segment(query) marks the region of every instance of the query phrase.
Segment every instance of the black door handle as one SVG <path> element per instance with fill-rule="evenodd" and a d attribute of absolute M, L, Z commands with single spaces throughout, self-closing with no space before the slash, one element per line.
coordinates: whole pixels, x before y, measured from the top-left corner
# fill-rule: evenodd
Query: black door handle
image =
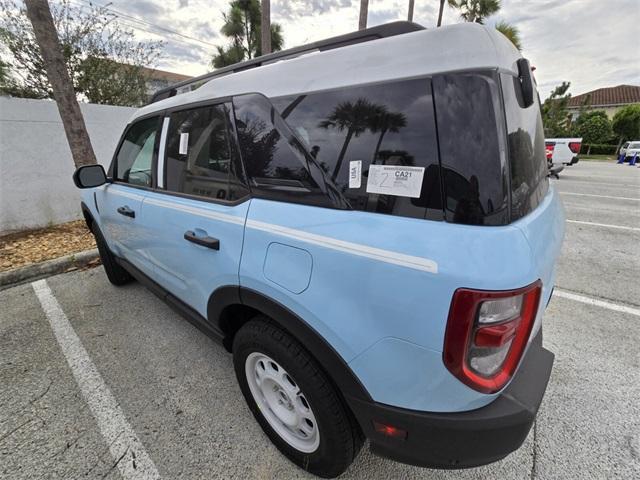
<path fill-rule="evenodd" d="M 202 246 L 216 250 L 219 250 L 220 246 L 220 241 L 216 238 L 208 236 L 200 237 L 196 236 L 194 231 L 189 230 L 184 233 L 184 239 L 186 240 Z"/>
<path fill-rule="evenodd" d="M 133 218 L 135 218 L 135 211 L 131 209 L 127 206 L 124 206 L 117 208 L 117 212 L 122 215 L 127 216 Z"/>

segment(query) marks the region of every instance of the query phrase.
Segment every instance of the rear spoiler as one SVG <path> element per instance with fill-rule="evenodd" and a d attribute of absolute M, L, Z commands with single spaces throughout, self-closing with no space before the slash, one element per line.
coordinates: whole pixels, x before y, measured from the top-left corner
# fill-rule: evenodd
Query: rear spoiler
<path fill-rule="evenodd" d="M 193 90 L 215 77 L 227 75 L 268 64 L 297 57 L 315 51 L 325 51 L 346 46 L 417 31 L 425 29 L 421 25 L 406 21 L 398 21 L 338 36 L 301 46 L 273 53 L 218 69 L 212 72 L 184 81 L 175 84 L 157 91 L 153 94 L 149 103 L 153 103 L 173 96 Z"/>

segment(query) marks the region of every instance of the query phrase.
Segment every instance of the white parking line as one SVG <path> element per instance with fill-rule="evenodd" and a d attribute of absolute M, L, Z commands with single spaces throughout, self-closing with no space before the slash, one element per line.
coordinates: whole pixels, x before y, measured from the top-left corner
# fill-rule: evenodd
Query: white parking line
<path fill-rule="evenodd" d="M 135 432 L 128 422 L 118 403 L 93 363 L 45 280 L 39 280 L 31 284 L 50 323 L 56 338 L 85 400 L 88 405 L 109 448 L 111 454 L 124 480 L 143 480 L 160 479 L 159 473 Z"/>
<path fill-rule="evenodd" d="M 563 201 L 563 204 L 566 209 L 570 209 L 585 210 L 591 212 L 597 211 L 600 212 L 605 212 L 620 213 L 620 208 L 603 208 L 599 206 L 587 206 L 565 201 Z M 629 216 L 630 215 L 635 216 L 640 215 L 640 211 L 636 210 L 632 210 L 630 211 L 624 211 L 625 215 Z"/>
<path fill-rule="evenodd" d="M 640 309 L 627 306 L 582 295 L 573 293 L 557 288 L 553 291 L 553 295 L 559 297 L 607 309 L 625 313 L 640 317 Z"/>
<path fill-rule="evenodd" d="M 568 223 L 572 223 L 586 225 L 602 227 L 608 228 L 625 230 L 634 231 L 640 231 L 640 228 L 624 226 L 616 225 L 606 224 L 591 222 L 567 219 L 566 222 Z"/>
<path fill-rule="evenodd" d="M 640 198 L 625 197 L 611 196 L 604 195 L 586 194 L 582 193 L 568 192 L 560 191 L 561 196 L 562 195 L 570 195 L 581 196 L 592 197 L 601 198 L 618 199 L 625 200 L 640 201 Z"/>
<path fill-rule="evenodd" d="M 598 185 L 611 186 L 623 188 L 636 188 L 640 187 L 640 183 L 634 184 L 617 183 L 601 182 L 596 182 L 588 180 L 579 180 L 571 178 L 562 178 L 562 181 L 559 183 L 565 184 L 569 182 L 575 182 L 575 186 L 581 186 Z"/>

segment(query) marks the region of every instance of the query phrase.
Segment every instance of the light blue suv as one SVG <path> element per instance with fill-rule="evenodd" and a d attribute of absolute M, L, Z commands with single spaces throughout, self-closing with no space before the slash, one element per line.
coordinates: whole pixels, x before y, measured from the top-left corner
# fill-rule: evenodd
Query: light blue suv
<path fill-rule="evenodd" d="M 164 90 L 130 119 L 107 174 L 97 165 L 78 168 L 73 179 L 83 191 L 82 211 L 96 239 L 107 277 L 115 286 L 137 279 L 232 352 L 237 378 L 250 410 L 275 445 L 296 464 L 322 477 L 336 477 L 350 465 L 367 437 L 373 452 L 399 461 L 434 468 L 464 468 L 499 460 L 520 446 L 530 430 L 550 376 L 554 355 L 542 347 L 542 316 L 553 290 L 556 262 L 564 232 L 564 214 L 557 194 L 548 182 L 539 102 L 529 64 L 503 36 L 478 24 L 463 24 L 427 31 L 412 23 L 395 23 L 258 58 Z"/>

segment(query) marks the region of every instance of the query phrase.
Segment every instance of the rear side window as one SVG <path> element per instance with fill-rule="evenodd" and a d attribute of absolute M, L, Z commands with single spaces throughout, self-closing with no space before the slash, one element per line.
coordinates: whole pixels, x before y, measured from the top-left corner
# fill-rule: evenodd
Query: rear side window
<path fill-rule="evenodd" d="M 171 113 L 167 138 L 165 167 L 166 171 L 166 189 L 175 192 L 220 200 L 235 200 L 244 196 L 247 192 L 241 185 L 237 157 L 232 140 L 229 104 L 220 104 Z"/>
<path fill-rule="evenodd" d="M 494 74 L 472 73 L 459 73 L 434 76 L 433 83 L 444 189 L 445 217 L 449 222 L 477 225 L 502 225 L 508 223 L 508 200 L 506 158 L 503 146 L 502 116 L 500 110 L 499 88 Z"/>
<path fill-rule="evenodd" d="M 536 99 L 529 108 L 523 108 L 523 104 L 519 81 L 515 76 L 501 74 L 502 89 L 504 98 L 504 106 L 506 118 L 511 184 L 511 217 L 512 221 L 522 218 L 538 206 L 548 191 L 547 169 L 544 134 L 539 105 Z M 546 143 L 549 148 L 555 145 L 554 141 Z"/>
<path fill-rule="evenodd" d="M 152 176 L 153 160 L 156 153 L 155 148 L 156 138 L 159 122 L 159 117 L 154 117 L 142 120 L 132 125 L 128 130 L 117 153 L 116 162 L 116 172 L 115 176 L 116 180 L 134 185 L 148 187 L 152 187 Z"/>
<path fill-rule="evenodd" d="M 436 133 L 430 79 L 420 79 L 276 98 L 271 100 L 283 119 L 325 174 L 329 181 L 341 194 L 352 209 L 418 218 L 442 219 L 442 209 Z M 410 175 L 407 188 L 396 177 Z M 393 184 L 392 193 L 385 193 L 385 181 Z"/>

